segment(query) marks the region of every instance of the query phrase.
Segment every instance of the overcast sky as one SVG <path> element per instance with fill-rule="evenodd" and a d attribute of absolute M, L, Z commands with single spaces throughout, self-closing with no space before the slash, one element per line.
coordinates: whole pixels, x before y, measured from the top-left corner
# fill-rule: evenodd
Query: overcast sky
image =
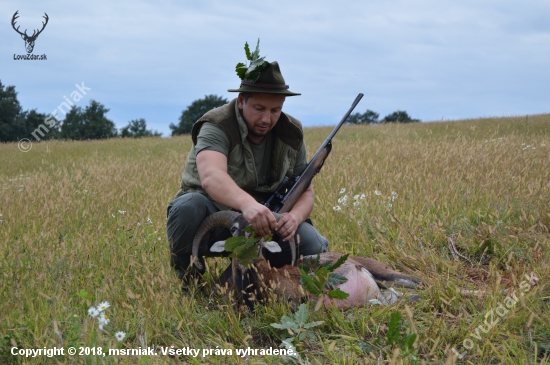
<path fill-rule="evenodd" d="M 374 110 L 382 117 L 396 110 L 406 110 L 412 117 L 426 121 L 550 113 L 550 1 L 467 0 L 455 1 L 388 0 L 380 1 L 224 1 L 18 1 L 0 0 L 0 81 L 5 85 L 14 85 L 23 108 L 50 114 L 82 83 L 91 90 L 76 105 L 85 107 L 93 98 L 111 110 L 107 115 L 120 129 L 133 119 L 145 118 L 149 129 L 158 130 L 166 136 L 170 134 L 169 123 L 177 123 L 182 111 L 194 100 L 213 93 L 230 99 L 236 95 L 226 90 L 238 87 L 240 81 L 234 71 L 236 63 L 245 61 L 244 42 L 254 45 L 259 37 L 261 54 L 269 61 L 278 61 L 290 90 L 303 95 L 287 98 L 284 109 L 308 126 L 336 124 L 360 91 L 366 95 L 355 111 Z M 24 42 L 11 26 L 12 15 L 19 10 L 17 25 L 29 34 L 42 25 L 44 11 L 49 17 L 49 22 L 36 41 L 33 55 L 48 55 L 45 61 L 14 60 L 14 55 L 26 54 Z"/>

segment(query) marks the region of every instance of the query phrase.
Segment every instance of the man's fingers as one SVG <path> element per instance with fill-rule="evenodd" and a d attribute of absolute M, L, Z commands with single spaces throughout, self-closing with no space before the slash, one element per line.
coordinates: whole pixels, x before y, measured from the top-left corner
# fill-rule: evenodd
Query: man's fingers
<path fill-rule="evenodd" d="M 265 216 L 260 216 L 255 225 L 253 225 L 254 230 L 261 236 L 266 236 L 270 234 L 272 230 L 273 230 L 277 227 L 277 223 L 276 220 L 271 213 L 271 212 L 268 213 L 271 215 Z"/>

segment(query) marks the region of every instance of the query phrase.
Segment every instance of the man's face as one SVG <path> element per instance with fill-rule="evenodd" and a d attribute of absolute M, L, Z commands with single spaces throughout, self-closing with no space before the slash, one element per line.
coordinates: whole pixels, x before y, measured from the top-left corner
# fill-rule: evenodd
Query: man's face
<path fill-rule="evenodd" d="M 238 106 L 241 110 L 249 131 L 249 136 L 256 140 L 261 141 L 266 134 L 275 126 L 280 116 L 285 99 L 285 95 L 259 93 L 253 93 L 250 97 L 247 102 L 240 93 L 238 97 Z"/>

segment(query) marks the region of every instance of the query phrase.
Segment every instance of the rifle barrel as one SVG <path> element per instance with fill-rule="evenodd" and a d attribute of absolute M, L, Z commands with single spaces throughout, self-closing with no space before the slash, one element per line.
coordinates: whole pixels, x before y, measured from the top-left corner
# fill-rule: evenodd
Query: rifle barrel
<path fill-rule="evenodd" d="M 297 178 L 292 186 L 288 190 L 284 197 L 280 201 L 280 202 L 273 211 L 282 213 L 285 212 L 290 211 L 295 202 L 303 192 L 307 189 L 313 178 L 322 167 L 326 158 L 332 149 L 331 140 L 341 127 L 364 95 L 363 93 L 359 93 L 349 110 L 346 113 L 342 119 L 326 139 L 310 161 L 301 175 Z M 323 152 L 325 155 L 320 157 L 322 160 L 315 163 L 316 161 Z"/>

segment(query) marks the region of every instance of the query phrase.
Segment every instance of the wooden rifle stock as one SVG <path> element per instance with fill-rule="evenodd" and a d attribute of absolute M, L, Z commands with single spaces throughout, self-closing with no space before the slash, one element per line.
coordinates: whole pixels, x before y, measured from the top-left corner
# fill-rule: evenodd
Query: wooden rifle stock
<path fill-rule="evenodd" d="M 352 105 L 339 123 L 334 129 L 321 146 L 302 173 L 294 179 L 285 178 L 276 190 L 266 201 L 264 205 L 270 208 L 273 212 L 284 213 L 290 211 L 299 198 L 309 186 L 313 178 L 321 169 L 326 159 L 331 151 L 332 145 L 331 140 L 345 122 L 351 113 L 357 105 L 363 96 L 363 94 L 359 93 Z"/>

